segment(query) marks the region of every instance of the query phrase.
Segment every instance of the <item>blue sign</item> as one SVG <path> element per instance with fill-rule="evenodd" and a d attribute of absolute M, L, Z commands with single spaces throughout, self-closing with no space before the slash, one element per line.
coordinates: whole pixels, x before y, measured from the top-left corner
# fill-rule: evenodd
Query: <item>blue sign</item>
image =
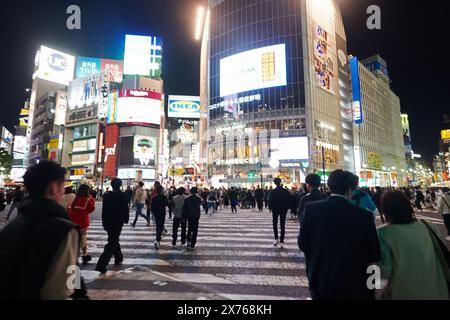
<path fill-rule="evenodd" d="M 101 72 L 101 59 L 99 58 L 83 57 L 78 57 L 76 69 L 76 77 L 77 79 L 96 74 Z"/>
<path fill-rule="evenodd" d="M 201 111 L 200 101 L 200 97 L 186 96 L 169 96 L 168 117 L 179 118 L 199 119 Z"/>
<path fill-rule="evenodd" d="M 350 61 L 350 65 L 352 81 L 353 101 L 353 105 L 352 103 L 353 109 L 354 121 L 356 125 L 361 125 L 364 121 L 361 94 L 360 84 L 359 63 L 357 58 L 353 57 Z"/>

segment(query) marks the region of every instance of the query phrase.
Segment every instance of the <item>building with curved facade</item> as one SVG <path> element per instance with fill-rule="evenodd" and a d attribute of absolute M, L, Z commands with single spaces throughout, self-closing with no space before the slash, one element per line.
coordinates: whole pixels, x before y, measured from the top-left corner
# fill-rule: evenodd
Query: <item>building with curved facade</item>
<path fill-rule="evenodd" d="M 203 146 L 204 158 L 208 160 L 208 174 L 214 183 L 225 182 L 232 184 L 258 184 L 261 180 L 267 182 L 277 175 L 283 177 L 288 184 L 300 183 L 301 176 L 314 171 L 326 176 L 330 171 L 340 168 L 355 171 L 353 141 L 353 121 L 350 76 L 345 32 L 340 11 L 334 0 L 210 0 L 203 35 L 201 74 L 201 92 L 203 109 L 208 116 L 203 118 L 201 127 L 205 140 Z"/>

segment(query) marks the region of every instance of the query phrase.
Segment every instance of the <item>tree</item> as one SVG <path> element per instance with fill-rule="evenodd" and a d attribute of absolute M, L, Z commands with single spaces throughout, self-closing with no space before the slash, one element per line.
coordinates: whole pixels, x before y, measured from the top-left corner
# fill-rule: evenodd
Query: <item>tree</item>
<path fill-rule="evenodd" d="M 10 174 L 13 160 L 13 157 L 8 152 L 5 148 L 0 148 L 0 174 L 3 175 L 8 175 Z"/>

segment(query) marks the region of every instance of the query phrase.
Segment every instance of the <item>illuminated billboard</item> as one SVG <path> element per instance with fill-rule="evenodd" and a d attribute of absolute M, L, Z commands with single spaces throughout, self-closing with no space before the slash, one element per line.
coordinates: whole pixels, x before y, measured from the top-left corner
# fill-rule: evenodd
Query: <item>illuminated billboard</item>
<path fill-rule="evenodd" d="M 102 94 L 103 86 L 105 82 L 105 77 L 103 72 L 96 74 L 87 76 L 70 82 L 68 98 L 68 103 L 70 111 L 71 110 L 85 107 L 100 103 L 103 96 Z"/>
<path fill-rule="evenodd" d="M 168 103 L 168 117 L 177 118 L 186 118 L 199 119 L 201 110 L 200 107 L 200 97 L 196 96 L 180 96 L 170 95 Z"/>
<path fill-rule="evenodd" d="M 286 48 L 285 44 L 280 44 L 261 48 L 243 52 L 220 60 L 220 96 L 224 97 L 243 92 L 260 89 L 287 85 L 286 58 Z"/>
<path fill-rule="evenodd" d="M 14 147 L 13 149 L 14 153 L 19 153 L 23 154 L 28 152 L 27 138 L 24 136 L 17 136 L 17 134 L 14 138 Z"/>
<path fill-rule="evenodd" d="M 271 148 L 271 159 L 279 161 L 286 160 L 309 160 L 309 146 L 307 137 L 294 137 L 290 138 L 274 138 L 270 140 Z"/>
<path fill-rule="evenodd" d="M 68 96 L 67 92 L 62 91 L 58 91 L 57 93 L 56 102 L 55 112 L 54 125 L 58 126 L 65 125 L 67 106 L 68 100 Z"/>
<path fill-rule="evenodd" d="M 441 139 L 444 140 L 450 140 L 450 129 L 446 130 L 442 130 L 441 133 Z"/>
<path fill-rule="evenodd" d="M 330 34 L 321 26 L 314 22 L 314 69 L 316 80 L 317 86 L 332 94 L 336 93 L 336 80 L 335 63 L 333 62 L 332 51 L 336 48 L 333 48 L 334 40 Z"/>
<path fill-rule="evenodd" d="M 186 120 L 179 119 L 178 122 L 179 128 L 177 131 L 177 139 L 183 144 L 191 144 L 195 142 L 198 138 L 198 121 L 194 121 Z"/>
<path fill-rule="evenodd" d="M 161 94 L 152 91 L 136 90 L 122 90 L 118 96 L 115 92 L 110 95 L 110 99 L 108 114 L 108 123 L 125 123 L 144 124 L 161 125 Z"/>
<path fill-rule="evenodd" d="M 134 159 L 138 161 L 141 166 L 155 166 L 156 162 L 157 143 L 155 137 L 143 136 L 134 136 L 134 144 L 133 149 Z"/>
<path fill-rule="evenodd" d="M 89 57 L 78 57 L 77 61 L 76 72 L 76 79 L 82 78 L 104 72 L 106 81 L 120 83 L 123 81 L 123 61 L 116 60 L 95 58 Z"/>
<path fill-rule="evenodd" d="M 125 43 L 124 66 L 124 74 L 129 75 L 136 75 L 156 77 L 160 77 L 162 72 L 162 42 L 161 38 L 157 37 L 130 35 L 126 35 Z"/>
<path fill-rule="evenodd" d="M 33 78 L 38 78 L 46 80 L 64 85 L 68 85 L 70 81 L 72 81 L 74 76 L 75 62 L 75 57 L 53 49 L 43 46 L 42 45 L 36 56 L 36 64 L 37 70 Z"/>
<path fill-rule="evenodd" d="M 353 103 L 352 102 L 353 110 L 354 122 L 357 126 L 363 124 L 364 120 L 362 104 L 361 91 L 360 83 L 359 64 L 357 57 L 353 57 L 350 61 L 350 65 L 352 81 Z"/>

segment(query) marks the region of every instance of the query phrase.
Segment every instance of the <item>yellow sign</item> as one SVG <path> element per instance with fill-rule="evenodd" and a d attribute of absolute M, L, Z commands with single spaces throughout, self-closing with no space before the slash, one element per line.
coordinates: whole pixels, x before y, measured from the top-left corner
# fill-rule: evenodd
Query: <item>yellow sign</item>
<path fill-rule="evenodd" d="M 446 130 L 442 130 L 441 133 L 441 139 L 444 140 L 449 140 L 450 138 L 450 129 Z"/>
<path fill-rule="evenodd" d="M 49 150 L 53 150 L 58 149 L 59 143 L 59 139 L 51 139 L 49 145 Z"/>

